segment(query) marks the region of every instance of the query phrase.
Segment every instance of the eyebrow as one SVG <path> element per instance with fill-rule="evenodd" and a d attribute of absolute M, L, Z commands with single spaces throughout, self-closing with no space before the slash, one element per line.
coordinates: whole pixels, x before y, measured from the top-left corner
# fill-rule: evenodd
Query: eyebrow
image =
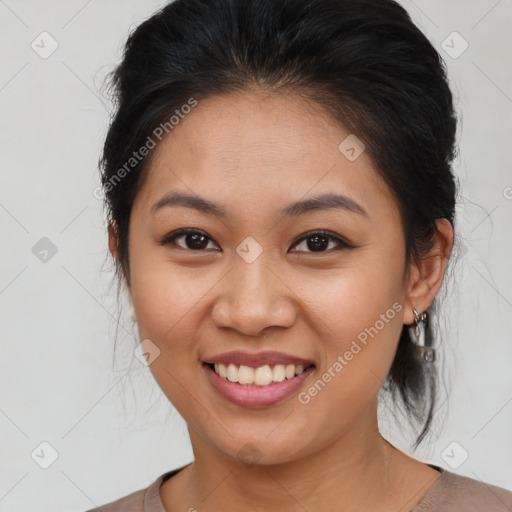
<path fill-rule="evenodd" d="M 325 193 L 312 198 L 297 201 L 284 208 L 280 213 L 283 218 L 301 215 L 310 212 L 334 209 L 341 209 L 350 212 L 366 216 L 368 215 L 365 209 L 352 199 L 344 195 L 329 193 Z M 198 196 L 185 194 L 180 192 L 173 192 L 165 195 L 151 206 L 151 212 L 156 212 L 164 208 L 169 207 L 182 206 L 192 208 L 207 214 L 227 218 L 228 214 L 227 210 L 219 204 L 207 199 Z"/>

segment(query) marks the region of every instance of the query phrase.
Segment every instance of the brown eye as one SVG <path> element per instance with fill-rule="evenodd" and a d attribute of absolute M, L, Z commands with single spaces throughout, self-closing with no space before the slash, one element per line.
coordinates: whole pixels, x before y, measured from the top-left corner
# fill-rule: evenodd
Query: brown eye
<path fill-rule="evenodd" d="M 302 245 L 306 250 L 292 251 L 293 252 L 309 252 L 313 253 L 332 252 L 331 249 L 337 250 L 354 248 L 355 247 L 339 237 L 327 232 L 320 231 L 309 233 L 292 246 L 295 247 Z M 334 247 L 332 247 L 327 251 L 331 242 L 334 242 Z"/>
<path fill-rule="evenodd" d="M 208 244 L 211 239 L 205 234 L 197 230 L 190 230 L 181 230 L 165 238 L 160 244 L 165 245 L 172 244 L 184 249 L 196 251 L 201 251 L 207 249 Z M 178 243 L 179 239 L 182 241 Z"/>

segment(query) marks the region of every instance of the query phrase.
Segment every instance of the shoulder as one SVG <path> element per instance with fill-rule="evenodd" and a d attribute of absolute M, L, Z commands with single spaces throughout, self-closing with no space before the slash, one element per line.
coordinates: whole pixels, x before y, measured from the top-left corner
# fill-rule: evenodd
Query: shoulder
<path fill-rule="evenodd" d="M 144 495 L 147 489 L 141 489 L 130 494 L 105 504 L 100 507 L 88 510 L 87 512 L 143 512 L 144 508 Z"/>
<path fill-rule="evenodd" d="M 473 478 L 455 474 L 442 468 L 442 475 L 419 504 L 412 512 L 432 512 L 436 511 L 443 512 L 512 512 L 512 491 Z"/>
<path fill-rule="evenodd" d="M 161 484 L 164 479 L 169 477 L 172 472 L 162 474 L 146 488 L 143 488 L 93 509 L 89 510 L 85 512 L 165 512 L 161 504 L 159 493 L 159 489 Z"/>

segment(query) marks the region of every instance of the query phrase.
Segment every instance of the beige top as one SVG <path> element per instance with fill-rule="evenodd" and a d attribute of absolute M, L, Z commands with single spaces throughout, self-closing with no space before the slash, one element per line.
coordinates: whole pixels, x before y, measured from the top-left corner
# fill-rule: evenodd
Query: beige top
<path fill-rule="evenodd" d="M 428 491 L 423 498 L 410 512 L 512 512 L 512 492 L 500 487 L 481 482 L 472 478 L 461 476 L 434 465 L 428 465 L 440 472 L 441 476 Z M 161 475 L 145 489 L 141 489 L 124 497 L 108 503 L 98 508 L 92 509 L 86 512 L 166 512 L 160 497 L 159 491 L 160 485 L 186 466 L 170 471 Z"/>

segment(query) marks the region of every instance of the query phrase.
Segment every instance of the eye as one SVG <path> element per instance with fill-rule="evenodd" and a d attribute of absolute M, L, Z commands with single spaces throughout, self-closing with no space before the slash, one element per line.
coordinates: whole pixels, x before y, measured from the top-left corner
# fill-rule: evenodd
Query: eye
<path fill-rule="evenodd" d="M 333 234 L 327 231 L 317 231 L 308 233 L 299 240 L 300 243 L 295 243 L 292 247 L 303 245 L 307 249 L 311 252 L 315 253 L 322 252 L 332 252 L 332 246 L 329 251 L 325 250 L 329 247 L 330 242 L 334 242 L 334 250 L 349 249 L 355 248 L 355 246 L 349 243 L 340 237 Z M 305 252 L 300 250 L 298 251 L 291 251 L 294 252 Z"/>
<path fill-rule="evenodd" d="M 181 248 L 196 251 L 201 251 L 208 248 L 208 241 L 211 240 L 205 233 L 194 229 L 182 229 L 173 233 L 160 242 L 162 246 L 172 244 Z M 176 242 L 182 239 L 181 243 Z"/>
<path fill-rule="evenodd" d="M 308 233 L 291 246 L 294 247 L 300 247 L 301 243 L 307 251 L 301 250 L 295 250 L 290 252 L 306 252 L 319 253 L 332 252 L 332 250 L 350 249 L 356 247 L 340 237 L 327 231 L 318 231 Z M 211 242 L 215 246 L 209 248 L 219 248 L 213 242 L 211 238 L 203 232 L 195 229 L 181 229 L 169 235 L 159 243 L 164 246 L 171 244 L 186 250 L 201 251 L 208 249 L 208 243 Z M 329 247 L 330 243 L 334 243 L 334 247 Z"/>

